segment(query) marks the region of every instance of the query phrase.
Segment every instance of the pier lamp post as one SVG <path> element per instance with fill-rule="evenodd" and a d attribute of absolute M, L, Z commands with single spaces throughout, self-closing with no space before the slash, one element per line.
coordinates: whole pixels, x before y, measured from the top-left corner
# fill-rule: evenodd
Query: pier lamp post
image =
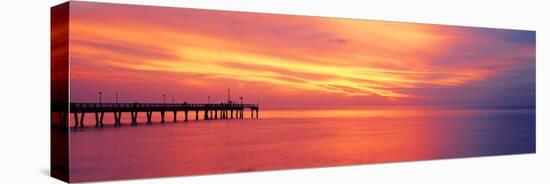
<path fill-rule="evenodd" d="M 166 94 L 163 94 L 163 106 L 165 104 L 165 100 Z"/>
<path fill-rule="evenodd" d="M 118 93 L 115 93 L 115 101 L 117 105 L 118 103 Z"/>
<path fill-rule="evenodd" d="M 99 91 L 99 102 L 101 105 L 102 101 L 102 91 Z"/>
<path fill-rule="evenodd" d="M 242 96 L 240 97 L 241 107 L 243 104 L 243 97 Z"/>
<path fill-rule="evenodd" d="M 228 96 L 227 103 L 230 104 L 231 102 L 230 94 L 230 90 L 228 87 L 227 92 Z"/>

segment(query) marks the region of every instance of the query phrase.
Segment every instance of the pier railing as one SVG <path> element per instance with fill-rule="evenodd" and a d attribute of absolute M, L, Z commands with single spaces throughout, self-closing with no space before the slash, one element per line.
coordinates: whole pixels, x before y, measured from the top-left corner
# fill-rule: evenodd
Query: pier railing
<path fill-rule="evenodd" d="M 167 111 L 180 110 L 178 111 L 187 110 L 204 110 L 211 109 L 209 110 L 222 109 L 228 110 L 235 109 L 233 110 L 242 109 L 251 109 L 255 110 L 258 109 L 258 105 L 254 104 L 234 104 L 236 103 L 228 104 L 223 103 L 221 104 L 197 104 L 181 103 L 177 104 L 153 103 L 71 103 L 70 108 L 72 112 L 94 112 L 98 111 L 111 112 L 119 111 L 123 112 L 136 111 L 151 111 L 149 110 L 158 111 L 163 110 Z"/>

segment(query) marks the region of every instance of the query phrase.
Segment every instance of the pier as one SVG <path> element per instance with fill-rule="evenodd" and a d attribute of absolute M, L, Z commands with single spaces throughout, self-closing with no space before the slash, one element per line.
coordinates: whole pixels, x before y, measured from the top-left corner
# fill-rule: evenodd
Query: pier
<path fill-rule="evenodd" d="M 239 104 L 231 103 L 209 104 L 192 104 L 184 103 L 176 104 L 154 103 L 70 103 L 68 112 L 74 115 L 74 128 L 84 128 L 84 118 L 87 113 L 95 116 L 95 127 L 103 127 L 103 119 L 105 113 L 114 113 L 114 127 L 121 126 L 121 118 L 123 113 L 131 116 L 131 125 L 138 125 L 138 114 L 142 113 L 146 114 L 147 120 L 143 123 L 152 124 L 152 113 L 160 113 L 160 123 L 166 123 L 165 114 L 168 113 L 173 113 L 173 122 L 177 122 L 178 118 L 178 113 L 182 113 L 181 118 L 185 121 L 193 119 L 197 121 L 200 120 L 199 115 L 203 116 L 202 120 L 238 119 L 244 119 L 246 109 L 250 109 L 250 118 L 259 118 L 259 105 L 255 104 Z M 67 114 L 64 115 L 60 114 L 63 124 L 68 125 L 66 122 Z M 189 117 L 189 112 L 195 112 L 195 117 Z"/>

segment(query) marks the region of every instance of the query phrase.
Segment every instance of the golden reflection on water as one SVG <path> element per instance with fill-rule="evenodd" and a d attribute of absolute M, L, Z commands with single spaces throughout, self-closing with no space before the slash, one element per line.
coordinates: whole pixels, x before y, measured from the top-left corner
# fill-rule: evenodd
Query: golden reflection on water
<path fill-rule="evenodd" d="M 260 110 L 260 119 L 195 121 L 147 125 L 142 123 L 136 127 L 127 126 L 120 128 L 107 127 L 102 129 L 88 128 L 81 130 L 72 130 L 70 135 L 71 153 L 71 171 L 76 182 L 103 179 L 116 179 L 218 173 L 282 169 L 420 160 L 457 157 L 534 152 L 534 110 L 474 110 L 418 108 L 414 109 L 387 109 L 363 109 L 283 110 Z M 143 116 L 137 122 L 144 122 Z"/>
<path fill-rule="evenodd" d="M 260 111 L 262 118 L 384 118 L 429 117 L 458 116 L 456 115 L 469 115 L 493 111 L 495 110 L 490 109 L 439 109 L 423 107 L 416 108 L 406 107 L 401 108 L 393 108 L 359 109 L 287 109 L 272 109 Z"/>

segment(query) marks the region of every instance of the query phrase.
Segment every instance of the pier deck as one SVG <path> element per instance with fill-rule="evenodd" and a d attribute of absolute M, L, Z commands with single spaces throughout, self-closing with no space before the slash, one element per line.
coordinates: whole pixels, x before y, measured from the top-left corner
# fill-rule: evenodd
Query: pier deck
<path fill-rule="evenodd" d="M 147 124 L 152 124 L 152 114 L 156 112 L 160 113 L 160 122 L 165 123 L 165 115 L 167 111 L 173 113 L 173 122 L 176 122 L 178 117 L 178 112 L 183 112 L 183 117 L 185 121 L 189 120 L 188 114 L 191 111 L 195 112 L 195 120 L 199 120 L 199 113 L 202 112 L 203 120 L 232 119 L 244 119 L 244 111 L 249 108 L 251 112 L 250 117 L 254 118 L 258 118 L 259 105 L 255 104 L 239 104 L 231 103 L 209 104 L 197 104 L 181 103 L 177 104 L 153 103 L 69 103 L 69 111 L 63 110 L 58 111 L 62 122 L 66 126 L 68 126 L 67 119 L 68 113 L 62 113 L 64 112 L 68 112 L 74 116 L 74 128 L 84 128 L 84 117 L 86 113 L 93 113 L 95 116 L 95 127 L 103 127 L 103 119 L 105 113 L 114 113 L 114 126 L 121 126 L 121 119 L 122 113 L 129 113 L 131 117 L 131 125 L 138 125 L 137 118 L 139 113 L 145 112 L 147 116 Z M 59 105 L 53 105 L 52 108 L 66 109 L 68 107 L 63 107 Z"/>

